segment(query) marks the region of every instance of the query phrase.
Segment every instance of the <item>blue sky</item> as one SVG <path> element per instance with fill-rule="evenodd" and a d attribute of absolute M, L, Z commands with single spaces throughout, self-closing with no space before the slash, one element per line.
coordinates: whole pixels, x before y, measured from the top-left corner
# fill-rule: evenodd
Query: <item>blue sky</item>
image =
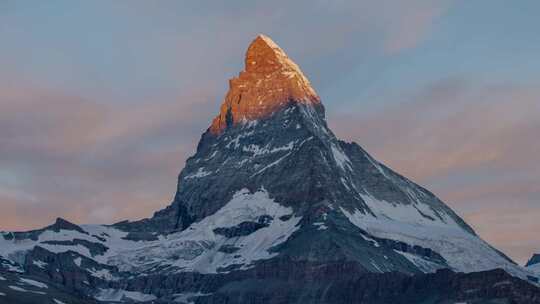
<path fill-rule="evenodd" d="M 79 222 L 104 222 L 149 216 L 152 212 L 168 204 L 174 192 L 177 174 L 217 110 L 227 89 L 227 80 L 242 70 L 245 48 L 258 33 L 268 34 L 301 66 L 326 105 L 330 125 L 341 138 L 357 141 L 378 159 L 435 192 L 467 220 L 486 239 L 521 262 L 540 247 L 540 241 L 534 232 L 540 230 L 540 145 L 536 140 L 540 130 L 540 72 L 539 1 L 474 1 L 269 1 L 60 1 L 32 2 L 4 0 L 0 2 L 0 201 L 2 211 L 0 229 L 30 229 L 50 223 L 57 215 Z"/>

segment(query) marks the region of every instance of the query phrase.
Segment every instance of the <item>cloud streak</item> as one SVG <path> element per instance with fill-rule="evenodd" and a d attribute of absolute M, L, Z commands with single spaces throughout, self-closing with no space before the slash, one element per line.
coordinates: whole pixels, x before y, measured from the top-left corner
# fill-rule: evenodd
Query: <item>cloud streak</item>
<path fill-rule="evenodd" d="M 0 207 L 2 211 L 2 229 L 26 229 L 45 225 L 57 216 L 63 216 L 79 222 L 95 222 L 106 223 L 125 218 L 138 218 L 147 216 L 169 202 L 175 189 L 175 177 L 182 166 L 182 162 L 195 148 L 195 139 L 204 129 L 211 113 L 208 109 L 212 103 L 204 93 L 188 97 L 192 102 L 179 102 L 175 100 L 138 104 L 130 108 L 119 105 L 94 102 L 60 92 L 41 89 L 30 86 L 0 88 L 0 167 Z"/>

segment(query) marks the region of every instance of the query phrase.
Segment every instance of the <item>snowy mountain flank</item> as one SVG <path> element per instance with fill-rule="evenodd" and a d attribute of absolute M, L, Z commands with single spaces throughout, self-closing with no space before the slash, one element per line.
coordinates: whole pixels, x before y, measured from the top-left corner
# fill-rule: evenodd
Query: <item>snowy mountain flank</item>
<path fill-rule="evenodd" d="M 327 126 L 323 104 L 307 78 L 283 50 L 268 37 L 260 34 L 247 49 L 244 71 L 230 81 L 230 88 L 218 114 L 200 140 L 195 154 L 189 158 L 179 176 L 176 195 L 172 203 L 149 218 L 138 221 L 125 221 L 110 225 L 76 225 L 62 219 L 43 229 L 25 232 L 1 232 L 0 244 L 0 302 L 27 297 L 30 304 L 36 296 L 74 304 L 72 297 L 91 303 L 141 303 L 519 303 L 540 303 L 540 289 L 535 285 L 540 269 L 537 262 L 522 268 L 479 237 L 470 226 L 432 193 L 380 163 L 358 145 L 339 140 Z M 25 278 L 69 294 L 59 299 L 47 295 L 47 288 L 40 289 L 41 295 L 24 290 Z"/>

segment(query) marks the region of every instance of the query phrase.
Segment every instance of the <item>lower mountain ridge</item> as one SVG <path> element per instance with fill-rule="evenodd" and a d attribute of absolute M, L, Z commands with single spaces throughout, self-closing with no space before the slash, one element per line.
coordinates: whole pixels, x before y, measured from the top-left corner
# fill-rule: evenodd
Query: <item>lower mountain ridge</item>
<path fill-rule="evenodd" d="M 195 154 L 189 158 L 179 176 L 176 194 L 172 203 L 149 218 L 137 221 L 125 221 L 110 225 L 76 225 L 60 218 L 53 224 L 42 229 L 24 232 L 3 232 L 0 236 L 0 303 L 34 303 L 38 301 L 53 303 L 429 303 L 540 303 L 538 276 L 531 267 L 523 268 L 481 239 L 468 224 L 432 193 L 377 161 L 357 144 L 340 141 L 326 125 L 324 106 L 298 67 L 270 38 L 261 35 L 250 45 L 246 59 L 246 69 L 230 82 L 231 88 L 219 114 L 201 138 Z"/>

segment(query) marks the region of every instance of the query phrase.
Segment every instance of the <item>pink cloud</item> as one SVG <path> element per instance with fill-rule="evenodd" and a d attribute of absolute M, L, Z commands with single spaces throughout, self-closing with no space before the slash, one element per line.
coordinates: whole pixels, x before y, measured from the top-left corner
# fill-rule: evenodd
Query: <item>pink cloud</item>
<path fill-rule="evenodd" d="M 209 110 L 215 102 L 205 91 L 195 91 L 191 96 L 182 96 L 145 103 L 139 103 L 129 107 L 125 104 L 102 103 L 70 95 L 59 91 L 44 89 L 19 83 L 19 87 L 0 87 L 0 152 L 0 217 L 1 229 L 22 230 L 48 225 L 59 216 L 81 223 L 95 222 L 108 223 L 128 218 L 133 219 L 147 217 L 170 202 L 176 187 L 176 178 L 185 158 L 195 151 L 197 137 L 208 127 L 210 119 L 215 113 Z"/>
<path fill-rule="evenodd" d="M 399 13 L 391 17 L 394 19 L 387 20 L 390 25 L 387 27 L 384 45 L 384 50 L 388 53 L 392 54 L 415 47 L 424 41 L 430 34 L 434 26 L 435 21 L 443 15 L 448 9 L 449 4 L 444 2 L 420 1 L 416 1 L 415 5 L 409 6 L 401 7 Z"/>

